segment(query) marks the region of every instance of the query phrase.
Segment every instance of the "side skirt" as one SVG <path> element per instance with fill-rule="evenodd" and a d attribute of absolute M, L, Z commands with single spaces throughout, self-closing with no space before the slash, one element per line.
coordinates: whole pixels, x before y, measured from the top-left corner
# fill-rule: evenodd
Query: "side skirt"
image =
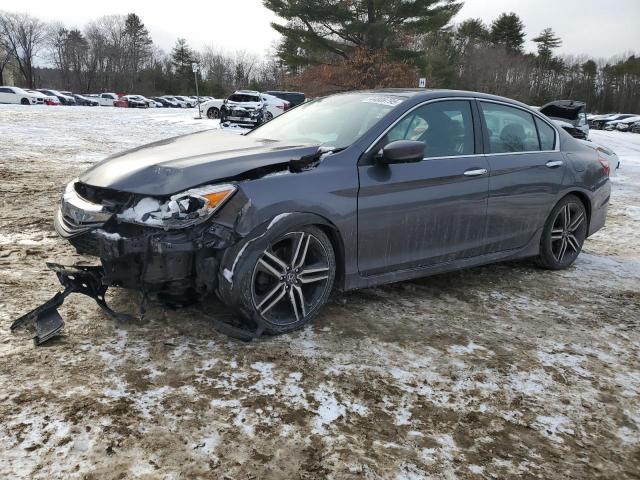
<path fill-rule="evenodd" d="M 540 240 L 542 232 L 541 227 L 531 239 L 528 244 L 519 249 L 504 251 L 462 259 L 450 262 L 436 264 L 423 267 L 419 267 L 370 276 L 363 276 L 358 273 L 350 275 L 345 279 L 345 291 L 354 289 L 365 288 L 424 277 L 504 261 L 526 258 L 536 256 L 539 252 Z"/>

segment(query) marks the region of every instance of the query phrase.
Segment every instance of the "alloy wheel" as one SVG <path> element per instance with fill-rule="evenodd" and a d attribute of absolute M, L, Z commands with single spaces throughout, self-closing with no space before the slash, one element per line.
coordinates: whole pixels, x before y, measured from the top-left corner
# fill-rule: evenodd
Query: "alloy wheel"
<path fill-rule="evenodd" d="M 251 282 L 253 303 L 256 310 L 264 320 L 275 325 L 284 326 L 300 322 L 319 307 L 329 285 L 330 269 L 327 252 L 322 243 L 310 232 L 291 232 L 280 238 L 262 253 L 255 265 Z"/>
<path fill-rule="evenodd" d="M 553 255 L 558 263 L 565 263 L 567 260 L 575 258 L 581 250 L 584 241 L 586 236 L 586 217 L 584 209 L 579 205 L 575 203 L 568 203 L 559 210 L 552 227 L 551 232 L 551 248 Z"/>

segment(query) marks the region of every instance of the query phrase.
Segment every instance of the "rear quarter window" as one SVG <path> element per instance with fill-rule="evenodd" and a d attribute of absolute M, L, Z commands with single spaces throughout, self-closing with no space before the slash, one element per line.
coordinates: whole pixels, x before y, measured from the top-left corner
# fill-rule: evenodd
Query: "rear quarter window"
<path fill-rule="evenodd" d="M 539 135 L 540 138 L 541 150 L 546 151 L 554 150 L 556 142 L 556 133 L 554 129 L 545 122 L 535 117 L 535 120 Z"/>

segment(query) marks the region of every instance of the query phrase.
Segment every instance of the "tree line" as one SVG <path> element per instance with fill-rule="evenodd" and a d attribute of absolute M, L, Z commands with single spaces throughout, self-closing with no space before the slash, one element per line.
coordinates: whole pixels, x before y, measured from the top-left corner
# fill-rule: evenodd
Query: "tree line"
<path fill-rule="evenodd" d="M 200 62 L 199 82 L 202 94 L 222 96 L 238 88 L 301 90 L 312 96 L 354 89 L 390 87 L 415 87 L 419 77 L 426 77 L 428 87 L 473 90 L 507 96 L 530 104 L 539 105 L 553 99 L 567 98 L 586 101 L 591 111 L 617 111 L 640 112 L 640 58 L 629 54 L 607 60 L 555 55 L 562 42 L 550 27 L 532 36 L 537 52 L 524 52 L 524 44 L 528 34 L 517 13 L 505 12 L 488 24 L 479 19 L 469 19 L 457 24 L 451 24 L 463 3 L 455 0 L 322 0 L 263 0 L 264 5 L 277 14 L 281 21 L 272 25 L 282 36 L 273 53 L 262 57 L 242 51 L 232 53 L 210 46 L 198 51 L 191 48 L 184 39 L 178 39 L 170 53 L 165 53 L 154 44 L 142 20 L 134 13 L 101 17 L 79 29 L 71 29 L 60 23 L 47 24 L 27 14 L 0 12 L 0 84 L 5 69 L 10 65 L 20 73 L 19 84 L 29 87 L 42 86 L 82 92 L 123 91 L 151 94 L 193 94 L 192 61 Z"/>
<path fill-rule="evenodd" d="M 28 14 L 0 11 L 0 84 L 4 84 L 5 71 L 12 66 L 17 73 L 16 84 L 29 88 L 47 87 L 76 92 L 132 92 L 152 95 L 169 93 L 191 95 L 195 93 L 195 83 L 192 62 L 199 62 L 201 69 L 199 75 L 200 94 L 222 96 L 240 88 L 272 89 L 281 84 L 281 68 L 276 58 L 262 58 L 257 55 L 243 51 L 229 52 L 210 46 L 198 51 L 191 48 L 184 39 L 178 38 L 171 52 L 166 53 L 155 45 L 146 27 L 139 16 L 135 14 L 104 16 L 88 23 L 83 29 L 69 28 L 58 22 L 48 24 Z"/>

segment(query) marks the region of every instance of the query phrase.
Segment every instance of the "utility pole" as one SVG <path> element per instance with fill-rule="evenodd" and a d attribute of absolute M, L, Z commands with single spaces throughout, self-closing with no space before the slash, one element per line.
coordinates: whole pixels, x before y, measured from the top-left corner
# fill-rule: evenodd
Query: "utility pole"
<path fill-rule="evenodd" d="M 201 111 L 200 106 L 200 101 L 198 87 L 198 78 L 199 65 L 197 62 L 193 62 L 192 65 L 192 69 L 194 73 L 197 100 L 198 118 L 202 119 Z"/>

